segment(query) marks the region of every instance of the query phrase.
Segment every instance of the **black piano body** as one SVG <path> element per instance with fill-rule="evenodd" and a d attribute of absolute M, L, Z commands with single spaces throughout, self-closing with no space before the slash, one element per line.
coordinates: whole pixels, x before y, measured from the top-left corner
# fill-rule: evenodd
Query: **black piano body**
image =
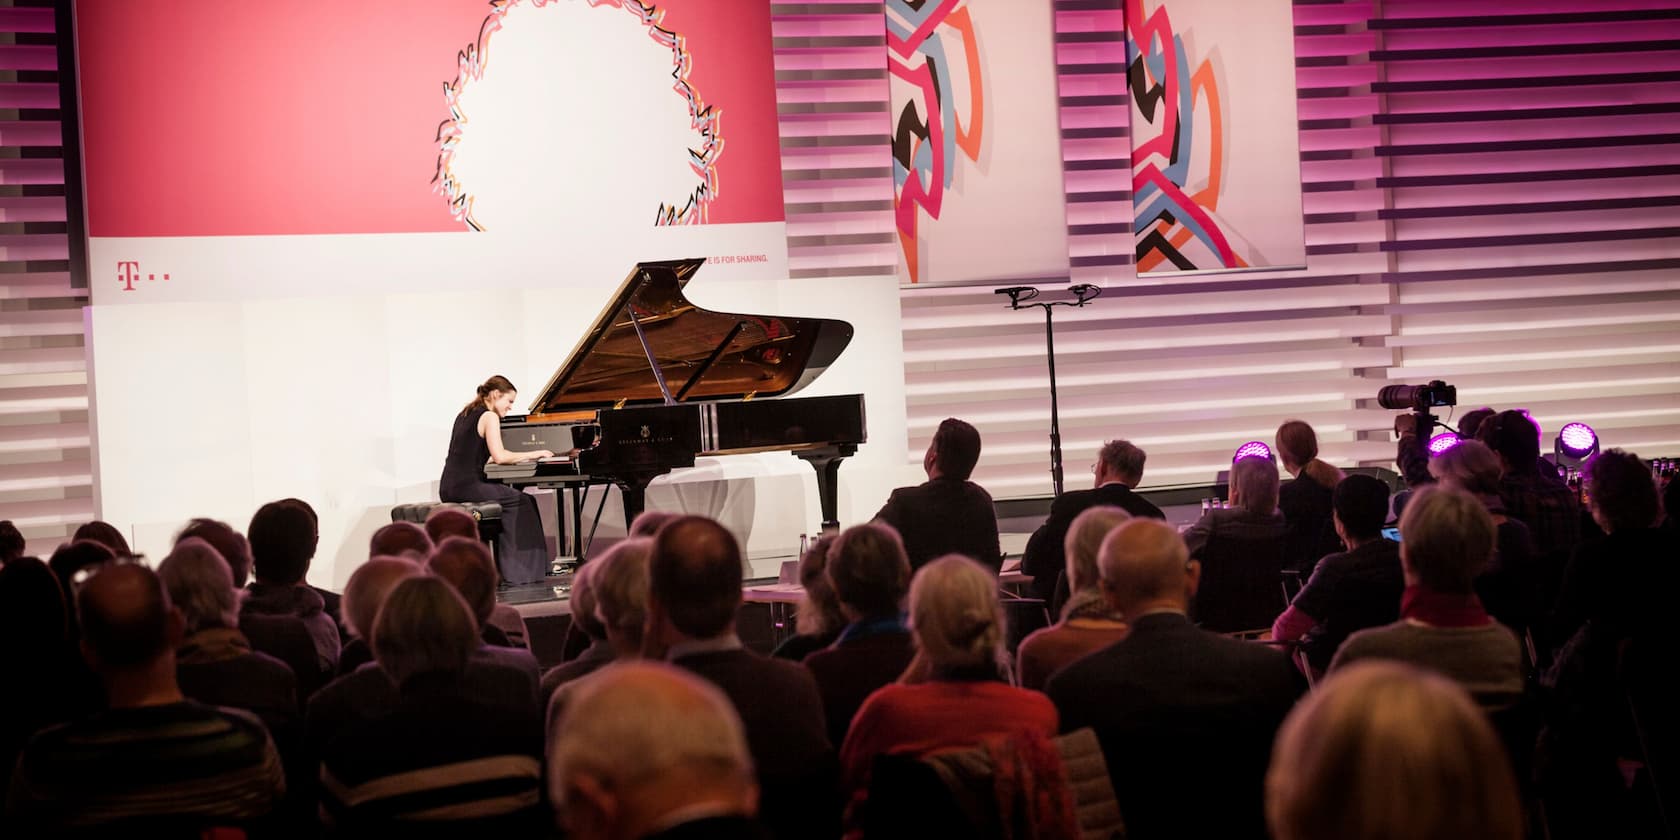
<path fill-rule="evenodd" d="M 610 482 L 621 489 L 627 526 L 644 507 L 646 484 L 663 473 L 694 466 L 696 457 L 787 450 L 815 468 L 825 531 L 837 528 L 837 474 L 840 463 L 867 440 L 863 395 L 783 398 L 808 384 L 834 361 L 852 338 L 851 325 L 839 320 L 719 313 L 693 306 L 681 291 L 705 260 L 642 262 L 632 271 L 525 415 L 503 420 L 503 444 L 514 450 L 544 448 L 573 455 L 555 461 L 486 466 L 487 478 L 516 486 L 549 486 Z"/>

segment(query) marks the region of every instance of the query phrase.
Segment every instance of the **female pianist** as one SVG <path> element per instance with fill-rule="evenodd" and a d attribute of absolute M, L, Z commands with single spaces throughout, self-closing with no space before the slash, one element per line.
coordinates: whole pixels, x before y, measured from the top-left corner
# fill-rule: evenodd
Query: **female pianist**
<path fill-rule="evenodd" d="M 506 464 L 554 456 L 549 450 L 513 452 L 502 446 L 501 419 L 510 410 L 518 392 L 509 380 L 499 375 L 491 377 L 478 387 L 476 395 L 456 417 L 438 491 L 443 502 L 494 502 L 502 505 L 501 530 L 495 550 L 503 579 L 512 585 L 539 582 L 546 576 L 550 558 L 535 498 L 508 485 L 487 481 L 484 469 L 487 463 Z"/>

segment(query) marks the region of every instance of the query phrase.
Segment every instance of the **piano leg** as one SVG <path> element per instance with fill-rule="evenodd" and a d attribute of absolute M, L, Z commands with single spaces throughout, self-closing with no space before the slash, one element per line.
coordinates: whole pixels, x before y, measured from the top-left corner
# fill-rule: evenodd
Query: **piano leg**
<path fill-rule="evenodd" d="M 637 516 L 641 514 L 645 508 L 645 491 L 651 477 L 645 479 L 633 478 L 617 485 L 621 492 L 624 514 L 626 532 L 628 532 Z"/>
<path fill-rule="evenodd" d="M 837 514 L 837 476 L 839 467 L 845 458 L 855 453 L 856 445 L 844 444 L 795 452 L 796 456 L 810 464 L 815 471 L 823 520 L 821 527 L 822 533 L 836 533 L 840 529 Z"/>

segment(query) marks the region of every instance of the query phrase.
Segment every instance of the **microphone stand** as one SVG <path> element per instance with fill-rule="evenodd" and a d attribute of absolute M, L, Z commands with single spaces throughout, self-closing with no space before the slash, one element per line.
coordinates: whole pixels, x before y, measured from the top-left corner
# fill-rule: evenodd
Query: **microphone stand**
<path fill-rule="evenodd" d="M 1063 461 L 1059 425 L 1059 413 L 1053 332 L 1053 314 L 1055 305 L 1080 308 L 1100 296 L 1102 290 L 1093 284 L 1076 284 L 1067 290 L 1074 296 L 1073 300 L 1059 300 L 1030 303 L 1041 291 L 1035 287 L 1021 286 L 996 289 L 993 293 L 1008 295 L 1010 310 L 1037 307 L 1044 309 L 1051 412 L 1049 436 L 1050 440 L 1051 473 L 1054 495 L 1058 497 L 1064 493 Z"/>

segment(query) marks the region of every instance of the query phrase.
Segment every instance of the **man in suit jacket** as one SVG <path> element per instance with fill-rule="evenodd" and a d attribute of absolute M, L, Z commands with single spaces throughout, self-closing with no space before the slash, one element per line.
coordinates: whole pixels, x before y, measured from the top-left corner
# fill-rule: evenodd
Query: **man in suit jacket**
<path fill-rule="evenodd" d="M 969 479 L 981 453 L 981 438 L 976 428 L 960 419 L 948 418 L 940 424 L 922 461 L 928 480 L 920 485 L 895 489 L 874 520 L 892 526 L 901 536 L 912 572 L 933 559 L 951 553 L 966 555 L 996 572 L 1002 561 L 995 510 L 989 493 Z"/>
<path fill-rule="evenodd" d="M 1134 517 L 1164 519 L 1163 511 L 1133 491 L 1143 476 L 1146 453 L 1126 440 L 1112 440 L 1103 445 L 1094 464 L 1094 489 L 1064 493 L 1053 501 L 1048 519 L 1031 536 L 1023 555 L 1022 572 L 1032 577 L 1034 592 L 1048 603 L 1054 599 L 1059 577 L 1065 568 L 1064 539 L 1074 518 L 1087 509 L 1099 505 L 1109 505 L 1122 508 Z"/>
<path fill-rule="evenodd" d="M 1069 665 L 1050 678 L 1046 691 L 1058 709 L 1063 733 L 1092 726 L 1101 744 L 1129 837 L 1144 840 L 1160 837 L 1265 838 L 1263 784 L 1274 734 L 1306 685 L 1287 657 L 1266 647 L 1206 632 L 1192 625 L 1186 615 L 1201 573 L 1173 526 L 1161 521 L 1133 519 L 1107 535 L 1099 554 L 1100 584 L 1108 601 L 1125 616 L 1132 630 L 1124 640 Z"/>
<path fill-rule="evenodd" d="M 736 539 L 717 522 L 696 515 L 674 520 L 659 530 L 649 560 L 648 599 L 644 653 L 648 659 L 663 658 L 717 685 L 733 704 L 743 724 L 762 794 L 762 818 L 776 838 L 824 838 L 838 834 L 838 808 L 833 795 L 838 776 L 837 755 L 826 734 L 823 705 L 813 676 L 798 664 L 746 651 L 736 633 L 736 616 L 742 602 L 742 556 Z"/>

